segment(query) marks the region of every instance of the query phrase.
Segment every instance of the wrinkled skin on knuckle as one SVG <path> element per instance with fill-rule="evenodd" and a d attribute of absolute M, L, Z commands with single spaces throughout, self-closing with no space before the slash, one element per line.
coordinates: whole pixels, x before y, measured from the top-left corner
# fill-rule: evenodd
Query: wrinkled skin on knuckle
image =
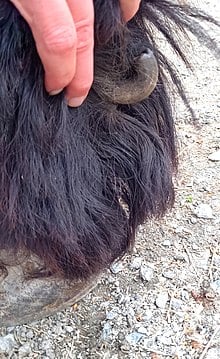
<path fill-rule="evenodd" d="M 58 24 L 55 28 L 45 29 L 43 32 L 44 42 L 46 49 L 47 47 L 48 52 L 59 55 L 61 53 L 65 54 L 70 52 L 73 51 L 76 46 L 76 41 L 77 41 L 76 37 L 75 30 L 73 27 L 67 26 L 58 26 Z"/>
<path fill-rule="evenodd" d="M 94 38 L 93 21 L 92 19 L 89 19 L 78 22 L 76 25 L 77 37 L 77 51 L 84 51 L 88 49 L 94 45 Z"/>

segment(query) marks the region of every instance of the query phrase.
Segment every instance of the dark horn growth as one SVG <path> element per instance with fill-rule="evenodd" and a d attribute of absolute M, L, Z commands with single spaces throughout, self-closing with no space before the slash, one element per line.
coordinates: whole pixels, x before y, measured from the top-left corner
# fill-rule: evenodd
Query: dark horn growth
<path fill-rule="evenodd" d="M 156 40 L 162 35 L 179 56 L 187 65 L 191 64 L 180 38 L 188 42 L 188 32 L 192 33 L 215 54 L 219 56 L 219 47 L 202 26 L 201 22 L 217 23 L 199 10 L 186 5 L 181 7 L 173 1 L 159 0 L 142 0 L 139 12 L 127 25 L 123 23 L 118 0 L 94 0 L 96 20 L 95 29 L 95 77 L 94 84 L 85 103 L 78 109 L 67 108 L 63 93 L 53 98 L 47 95 L 44 86 L 44 72 L 29 28 L 9 0 L 0 0 L 0 236 L 0 251 L 25 255 L 34 254 L 42 260 L 48 273 L 70 279 L 87 278 L 101 271 L 123 255 L 133 245 L 137 226 L 152 217 L 161 217 L 174 203 L 174 193 L 172 174 L 176 167 L 175 129 L 169 94 L 167 87 L 168 83 L 177 88 L 185 103 L 189 105 L 183 87 L 174 67 Z M 2 260 L 1 266 L 9 264 Z M 168 71 L 169 81 L 165 75 Z"/>
<path fill-rule="evenodd" d="M 134 104 L 140 102 L 145 99 L 149 97 L 149 96 L 155 88 L 158 80 L 158 68 L 157 61 L 152 51 L 148 49 L 137 57 L 133 59 L 133 63 L 128 72 L 121 73 L 116 76 L 112 76 L 112 73 L 106 73 L 106 71 L 97 70 L 94 78 L 93 88 L 99 95 L 104 101 L 115 104 Z"/>

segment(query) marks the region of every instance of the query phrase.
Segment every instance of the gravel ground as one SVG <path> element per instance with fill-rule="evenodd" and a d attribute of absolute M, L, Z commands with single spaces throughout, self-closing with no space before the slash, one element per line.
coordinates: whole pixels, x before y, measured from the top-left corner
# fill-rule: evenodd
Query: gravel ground
<path fill-rule="evenodd" d="M 114 265 L 108 273 L 104 274 L 95 290 L 84 299 L 70 308 L 51 317 L 30 324 L 2 329 L 0 333 L 0 358 L 55 358 L 90 359 L 106 358 L 115 359 L 126 358 L 137 359 L 141 358 L 158 359 L 170 358 L 175 359 L 220 359 L 220 118 L 220 63 L 206 51 L 195 44 L 194 52 L 198 55 L 195 75 L 189 75 L 184 68 L 180 68 L 194 108 L 198 117 L 197 125 L 193 124 L 189 115 L 181 103 L 176 102 L 177 126 L 180 149 L 180 163 L 179 172 L 176 179 L 176 203 L 174 209 L 162 220 L 148 223 L 140 228 L 134 250 L 122 261 Z M 220 0 L 203 1 L 207 10 L 215 15 L 220 13 Z M 220 32 L 214 34 L 220 39 Z"/>

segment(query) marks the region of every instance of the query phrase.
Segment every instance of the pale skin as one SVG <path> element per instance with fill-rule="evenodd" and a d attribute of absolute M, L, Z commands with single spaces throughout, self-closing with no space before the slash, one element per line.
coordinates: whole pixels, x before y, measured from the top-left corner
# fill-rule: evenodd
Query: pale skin
<path fill-rule="evenodd" d="M 69 106 L 76 107 L 80 106 L 86 98 L 93 81 L 93 58 L 94 36 L 94 13 L 93 0 L 11 0 L 18 10 L 28 23 L 32 31 L 36 43 L 37 49 L 45 70 L 45 86 L 50 95 L 55 95 L 59 93 L 64 89 Z M 120 0 L 121 10 L 125 21 L 129 21 L 135 14 L 138 10 L 141 0 Z"/>

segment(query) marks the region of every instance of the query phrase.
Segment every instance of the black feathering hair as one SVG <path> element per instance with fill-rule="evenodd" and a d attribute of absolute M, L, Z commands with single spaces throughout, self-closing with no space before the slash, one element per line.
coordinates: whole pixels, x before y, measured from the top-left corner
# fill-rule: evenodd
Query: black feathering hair
<path fill-rule="evenodd" d="M 30 29 L 9 0 L 1 0 L 0 7 L 0 228 L 0 249 L 15 253 L 33 253 L 41 259 L 50 273 L 70 279 L 85 278 L 106 268 L 115 260 L 123 256 L 133 243 L 137 226 L 149 218 L 162 216 L 168 208 L 172 207 L 174 200 L 172 176 L 177 164 L 176 155 L 174 122 L 170 100 L 170 94 L 167 90 L 167 72 L 173 86 L 177 88 L 185 103 L 189 105 L 177 73 L 155 38 L 161 34 L 184 62 L 190 66 L 190 62 L 178 37 L 187 39 L 189 31 L 219 56 L 219 48 L 205 31 L 201 23 L 207 21 L 219 27 L 215 20 L 196 8 L 166 0 L 143 0 L 136 16 L 126 25 L 122 19 L 118 0 L 94 0 L 95 14 L 95 75 L 94 84 L 85 102 L 78 108 L 68 108 L 63 93 L 51 98 L 46 92 L 44 86 L 44 73 Z M 157 85 L 148 98 L 133 104 L 114 103 L 106 99 L 102 92 L 104 84 L 112 92 L 115 83 L 135 76 L 132 65 L 137 57 L 148 49 L 152 51 L 157 60 L 159 73 Z"/>

